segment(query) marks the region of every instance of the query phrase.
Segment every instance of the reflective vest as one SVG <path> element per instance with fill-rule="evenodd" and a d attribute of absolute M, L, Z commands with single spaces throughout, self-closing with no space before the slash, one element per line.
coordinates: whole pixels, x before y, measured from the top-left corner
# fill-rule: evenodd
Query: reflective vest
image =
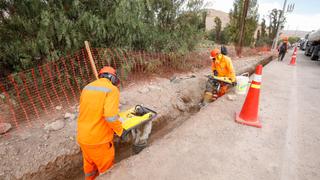
<path fill-rule="evenodd" d="M 211 64 L 212 71 L 216 71 L 215 70 L 218 72 L 218 76 L 222 77 L 226 77 L 230 78 L 232 82 L 235 82 L 236 80 L 235 72 L 233 67 L 231 59 L 227 56 L 223 55 L 221 55 L 221 59 L 217 58 L 216 59 L 215 61 L 212 61 L 212 66 Z"/>
<path fill-rule="evenodd" d="M 108 79 L 104 78 L 100 78 L 85 86 L 81 93 L 80 100 L 80 105 L 78 121 L 77 134 L 77 139 L 80 144 L 89 145 L 95 145 L 107 143 L 113 140 L 114 131 L 119 137 L 122 133 L 123 129 L 118 115 L 119 109 L 119 99 L 120 93 L 117 87 L 112 84 Z"/>

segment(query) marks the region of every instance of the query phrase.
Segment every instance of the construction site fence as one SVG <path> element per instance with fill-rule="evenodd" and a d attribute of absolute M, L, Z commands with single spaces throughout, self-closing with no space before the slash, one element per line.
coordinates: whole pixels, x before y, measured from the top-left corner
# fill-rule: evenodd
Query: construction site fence
<path fill-rule="evenodd" d="M 35 125 L 44 124 L 49 120 L 52 120 L 56 114 L 74 107 L 78 100 L 83 87 L 95 79 L 94 73 L 92 69 L 86 49 L 83 48 L 76 52 L 45 64 L 40 65 L 31 69 L 17 73 L 11 74 L 8 76 L 0 79 L 0 123 L 10 123 L 16 129 L 27 127 L 31 127 Z M 130 82 L 137 80 L 140 77 L 144 77 L 154 74 L 167 74 L 173 72 L 188 70 L 195 68 L 200 68 L 209 65 L 208 52 L 194 52 L 186 54 L 134 51 L 120 49 L 98 48 L 91 48 L 94 62 L 98 70 L 107 65 L 115 68 L 123 86 Z"/>

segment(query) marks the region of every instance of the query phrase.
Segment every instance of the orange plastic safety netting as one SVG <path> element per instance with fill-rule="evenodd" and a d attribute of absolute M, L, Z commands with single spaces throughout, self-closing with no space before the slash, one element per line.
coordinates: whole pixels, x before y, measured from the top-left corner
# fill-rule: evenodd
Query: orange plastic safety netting
<path fill-rule="evenodd" d="M 48 117 L 53 117 L 59 108 L 67 109 L 74 106 L 78 101 L 81 90 L 84 86 L 95 79 L 86 50 L 81 49 L 71 55 L 64 56 L 56 60 L 22 72 L 12 74 L 4 78 L 0 79 L 0 122 L 10 122 L 15 128 L 30 127 L 35 125 L 44 124 Z M 184 54 L 169 53 L 136 51 L 132 51 L 120 49 L 98 48 L 92 48 L 91 50 L 95 64 L 98 70 L 104 66 L 108 65 L 115 68 L 123 86 L 128 82 L 136 81 L 139 76 L 145 76 L 149 74 L 168 74 L 176 72 L 189 70 L 193 68 L 200 68 L 209 65 L 208 52 L 195 52 Z"/>

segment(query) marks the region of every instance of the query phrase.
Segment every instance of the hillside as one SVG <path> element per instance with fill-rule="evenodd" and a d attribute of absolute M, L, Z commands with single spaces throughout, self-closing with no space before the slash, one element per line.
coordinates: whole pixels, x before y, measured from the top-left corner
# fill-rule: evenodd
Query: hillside
<path fill-rule="evenodd" d="M 307 33 L 309 33 L 309 31 L 305 31 L 295 30 L 285 30 L 283 31 L 284 35 L 291 37 L 289 36 L 296 36 L 302 38 L 304 38 Z"/>
<path fill-rule="evenodd" d="M 209 31 L 213 29 L 215 25 L 214 20 L 215 17 L 219 17 L 221 19 L 222 23 L 222 28 L 224 28 L 227 24 L 228 22 L 229 24 L 229 14 L 225 12 L 213 9 L 207 9 L 207 14 L 208 12 L 206 19 L 206 31 Z"/>

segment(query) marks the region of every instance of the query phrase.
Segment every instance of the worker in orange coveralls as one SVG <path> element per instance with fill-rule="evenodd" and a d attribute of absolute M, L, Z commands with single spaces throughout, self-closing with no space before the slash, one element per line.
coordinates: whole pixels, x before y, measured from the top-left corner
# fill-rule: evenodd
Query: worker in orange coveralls
<path fill-rule="evenodd" d="M 77 140 L 82 151 L 83 159 L 83 166 L 86 179 L 95 179 L 100 174 L 106 172 L 113 164 L 115 152 L 114 148 L 113 139 L 115 133 L 119 136 L 124 136 L 128 132 L 124 130 L 118 116 L 119 106 L 119 99 L 120 93 L 118 88 L 119 80 L 116 75 L 116 71 L 112 67 L 106 66 L 100 70 L 98 79 L 85 86 L 81 94 L 80 101 L 80 105 L 78 121 Z"/>
<path fill-rule="evenodd" d="M 210 52 L 210 58 L 212 62 L 211 68 L 214 76 L 222 77 L 226 77 L 231 81 L 233 86 L 237 85 L 236 84 L 236 77 L 234 69 L 230 57 L 227 56 L 221 53 L 219 49 L 215 49 Z M 229 85 L 223 82 L 216 81 L 209 78 L 206 84 L 206 88 L 204 97 L 203 102 L 206 103 L 214 101 L 219 97 L 223 95 L 228 91 Z"/>

